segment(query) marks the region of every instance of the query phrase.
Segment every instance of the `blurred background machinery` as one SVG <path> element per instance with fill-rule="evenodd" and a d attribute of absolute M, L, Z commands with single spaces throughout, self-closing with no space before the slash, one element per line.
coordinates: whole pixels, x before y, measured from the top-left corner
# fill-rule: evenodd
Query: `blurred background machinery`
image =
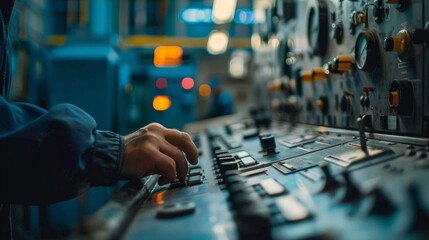
<path fill-rule="evenodd" d="M 36 237 L 63 237 L 71 233 L 81 237 L 168 238 L 173 230 L 177 239 L 248 239 L 305 239 L 312 238 L 333 239 L 428 238 L 428 190 L 427 186 L 429 137 L 429 58 L 429 4 L 422 0 L 192 0 L 180 1 L 160 0 L 17 0 L 11 31 L 14 53 L 12 99 L 18 101 L 28 101 L 47 108 L 61 102 L 73 103 L 90 113 L 97 121 L 100 129 L 112 130 L 125 134 L 153 121 L 190 132 L 200 151 L 200 165 L 192 168 L 185 183 L 176 182 L 164 187 L 155 186 L 153 177 L 137 183 L 119 184 L 114 188 L 95 188 L 76 199 L 48 206 L 29 207 L 15 206 L 21 234 Z M 84 231 L 76 233 L 76 226 L 83 226 Z"/>

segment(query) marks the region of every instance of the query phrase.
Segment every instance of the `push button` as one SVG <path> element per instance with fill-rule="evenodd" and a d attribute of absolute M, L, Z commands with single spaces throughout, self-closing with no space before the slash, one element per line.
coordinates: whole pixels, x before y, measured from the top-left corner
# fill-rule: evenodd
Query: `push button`
<path fill-rule="evenodd" d="M 245 151 L 241 151 L 234 154 L 234 155 L 238 157 L 239 158 L 243 158 L 249 156 L 249 153 Z"/>
<path fill-rule="evenodd" d="M 308 218 L 310 215 L 310 211 L 299 202 L 292 197 L 286 196 L 285 197 L 279 198 L 276 202 L 278 208 L 285 219 L 285 220 L 290 222 L 303 220 Z"/>
<path fill-rule="evenodd" d="M 241 159 L 241 163 L 242 163 L 241 165 L 245 167 L 246 166 L 248 166 L 253 165 L 257 163 L 256 160 L 251 157 L 245 157 Z"/>
<path fill-rule="evenodd" d="M 179 202 L 177 203 L 161 205 L 157 211 L 156 217 L 159 218 L 173 218 L 177 217 L 191 214 L 195 212 L 196 208 L 196 204 L 193 202 Z"/>
<path fill-rule="evenodd" d="M 188 185 L 191 186 L 201 184 L 203 181 L 203 177 L 201 175 L 197 175 L 195 176 L 189 177 L 188 181 Z"/>
<path fill-rule="evenodd" d="M 271 179 L 265 179 L 260 182 L 260 185 L 267 195 L 271 196 L 275 196 L 280 195 L 286 192 L 285 188 L 277 181 L 275 179 L 269 178 Z"/>
<path fill-rule="evenodd" d="M 190 169 L 189 174 L 190 178 L 192 176 L 198 175 L 202 175 L 202 169 L 194 168 L 196 169 Z"/>

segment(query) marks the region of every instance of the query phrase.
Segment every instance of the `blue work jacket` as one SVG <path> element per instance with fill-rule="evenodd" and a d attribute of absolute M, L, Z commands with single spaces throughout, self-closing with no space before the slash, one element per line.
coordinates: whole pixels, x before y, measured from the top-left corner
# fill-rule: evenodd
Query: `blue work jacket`
<path fill-rule="evenodd" d="M 0 5 L 0 67 L 0 179 L 0 204 L 47 204 L 72 198 L 92 186 L 112 186 L 117 182 L 121 168 L 123 147 L 123 136 L 107 131 L 96 130 L 96 121 L 82 110 L 72 104 L 59 104 L 48 111 L 31 104 L 7 102 L 7 97 L 10 86 L 10 76 L 9 53 L 7 39 L 7 28 L 13 5 L 13 0 L 1 0 Z"/>

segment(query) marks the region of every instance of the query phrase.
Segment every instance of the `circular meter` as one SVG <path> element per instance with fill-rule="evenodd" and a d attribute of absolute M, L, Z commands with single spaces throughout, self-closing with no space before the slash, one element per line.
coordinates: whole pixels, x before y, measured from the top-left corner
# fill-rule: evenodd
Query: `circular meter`
<path fill-rule="evenodd" d="M 328 14 L 328 9 L 327 4 L 325 0 L 319 0 L 314 3 L 310 5 L 307 18 L 307 39 L 313 55 L 323 56 L 326 52 L 328 44 L 329 21 Z"/>
<path fill-rule="evenodd" d="M 356 65 L 358 69 L 369 72 L 374 70 L 377 66 L 380 60 L 379 42 L 376 33 L 371 30 L 367 30 L 369 31 L 361 32 L 358 36 L 356 42 L 354 51 L 355 55 Z"/>

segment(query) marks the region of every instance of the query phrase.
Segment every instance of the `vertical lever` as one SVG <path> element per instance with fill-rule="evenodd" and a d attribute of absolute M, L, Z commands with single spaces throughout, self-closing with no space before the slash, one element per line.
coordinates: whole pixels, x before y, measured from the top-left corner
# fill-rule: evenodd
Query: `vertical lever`
<path fill-rule="evenodd" d="M 368 154 L 366 141 L 365 134 L 365 115 L 364 115 L 361 117 L 357 118 L 356 122 L 357 122 L 359 128 L 360 142 L 361 147 L 362 151 L 363 151 L 367 154 Z"/>

